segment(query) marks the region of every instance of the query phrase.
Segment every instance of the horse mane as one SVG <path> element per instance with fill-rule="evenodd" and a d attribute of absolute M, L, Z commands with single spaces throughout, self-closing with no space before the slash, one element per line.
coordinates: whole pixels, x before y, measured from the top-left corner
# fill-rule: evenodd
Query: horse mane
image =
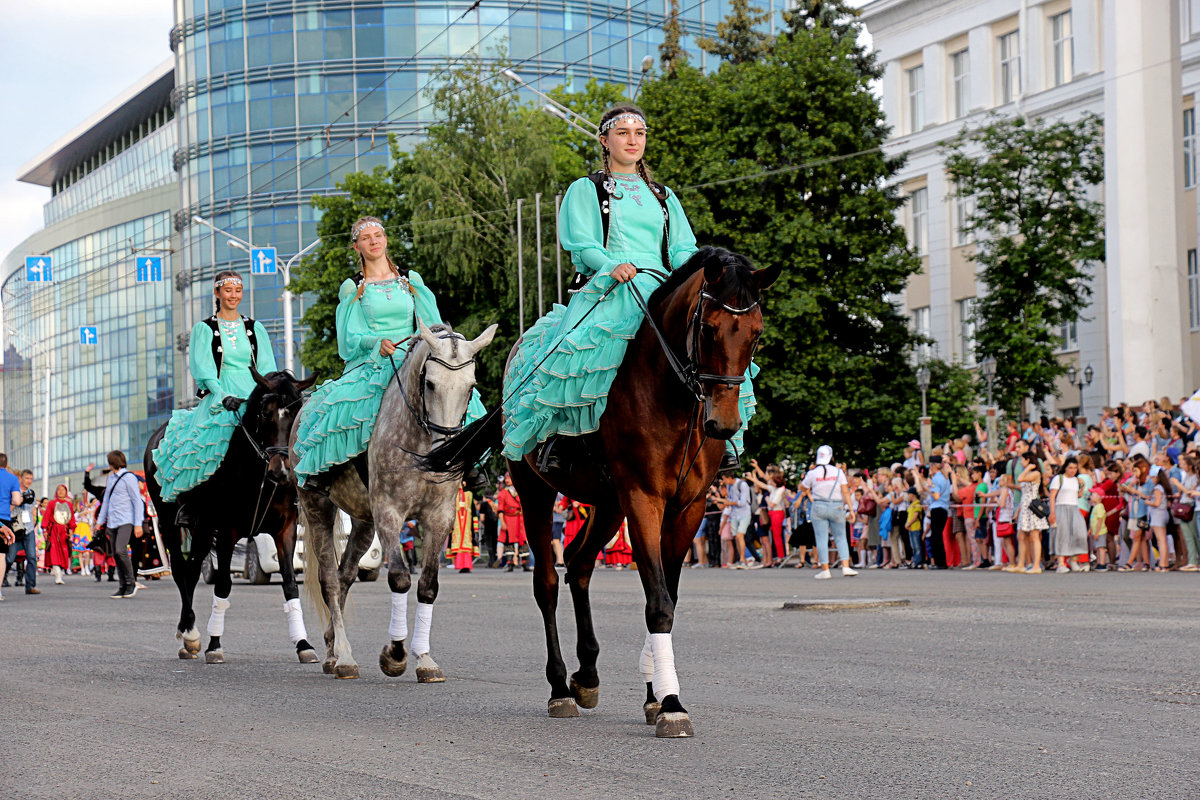
<path fill-rule="evenodd" d="M 716 286 L 709 286 L 708 290 L 720 303 L 735 300 L 735 305 L 746 305 L 758 297 L 751 279 L 754 269 L 749 259 L 743 255 L 718 247 L 702 247 L 682 265 L 670 273 L 665 281 L 653 292 L 648 300 L 648 306 L 653 309 L 662 303 L 696 273 L 703 270 L 714 261 L 719 261 L 723 266 L 721 279 Z"/>

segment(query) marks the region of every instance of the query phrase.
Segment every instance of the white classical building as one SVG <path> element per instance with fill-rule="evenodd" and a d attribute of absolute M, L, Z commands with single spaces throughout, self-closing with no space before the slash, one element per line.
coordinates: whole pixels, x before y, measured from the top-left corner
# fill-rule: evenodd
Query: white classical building
<path fill-rule="evenodd" d="M 945 170 L 944 145 L 961 131 L 986 124 L 989 113 L 1074 119 L 1090 111 L 1105 121 L 1106 178 L 1096 197 L 1105 201 L 1107 263 L 1094 266 L 1093 300 L 1077 323 L 1064 330 L 1060 358 L 1075 365 L 1080 374 L 1091 365 L 1094 381 L 1082 391 L 1082 412 L 1093 418 L 1100 406 L 1167 396 L 1176 401 L 1200 385 L 1200 262 L 1197 257 L 1197 151 L 1195 99 L 1200 83 L 1200 0 L 876 0 L 863 7 L 863 17 L 886 69 L 882 85 L 883 107 L 894 132 L 888 150 L 909 156 L 899 178 L 908 197 L 903 221 L 922 260 L 922 272 L 911 279 L 901 299 L 917 330 L 933 338 L 936 357 L 973 366 L 972 302 L 985 291 L 968 256 L 975 245 L 961 228 L 969 201 L 957 200 Z M 1080 391 L 1062 379 L 1059 398 L 1039 401 L 1049 414 L 1080 410 Z"/>

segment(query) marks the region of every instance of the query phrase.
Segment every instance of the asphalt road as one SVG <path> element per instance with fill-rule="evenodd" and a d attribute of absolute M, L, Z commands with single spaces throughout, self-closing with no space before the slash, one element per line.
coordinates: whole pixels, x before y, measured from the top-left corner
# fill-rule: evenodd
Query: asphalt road
<path fill-rule="evenodd" d="M 1184 574 L 1011 575 L 991 573 L 863 572 L 858 578 L 814 581 L 809 570 L 691 570 L 684 575 L 674 637 L 683 701 L 693 715 L 695 740 L 656 740 L 642 717 L 636 659 L 645 632 L 637 573 L 602 571 L 592 585 L 601 650 L 601 705 L 575 719 L 548 719 L 542 629 L 527 575 L 484 570 L 465 576 L 445 570 L 433 627 L 433 653 L 449 677 L 444 685 L 418 685 L 413 674 L 387 679 L 375 664 L 386 635 L 389 596 L 384 580 L 352 591 L 350 631 L 362 678 L 338 682 L 315 665 L 298 663 L 287 637 L 280 587 L 235 584 L 224 640 L 227 665 L 177 660 L 173 631 L 179 603 L 172 583 L 158 582 L 129 602 L 106 599 L 111 586 L 76 577 L 33 598 L 8 589 L 0 606 L 0 741 L 5 742 L 0 796 L 27 798 L 606 798 L 1168 798 L 1193 796 L 1200 783 L 1200 576 Z M 837 612 L 781 610 L 785 601 L 841 598 L 908 598 L 909 606 Z M 573 655 L 574 629 L 568 592 L 563 593 L 560 616 L 565 648 Z M 205 622 L 212 590 L 202 586 L 195 606 Z M 317 616 L 305 602 L 310 638 L 319 641 Z"/>

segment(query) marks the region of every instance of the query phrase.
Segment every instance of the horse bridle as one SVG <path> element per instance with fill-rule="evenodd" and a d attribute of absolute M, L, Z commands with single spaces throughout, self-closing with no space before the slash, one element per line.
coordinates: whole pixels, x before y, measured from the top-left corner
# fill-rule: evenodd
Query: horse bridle
<path fill-rule="evenodd" d="M 244 416 L 239 411 L 236 415 L 238 423 L 251 447 L 259 459 L 263 461 L 265 466 L 269 467 L 270 459 L 274 456 L 282 456 L 286 458 L 289 452 L 289 446 L 263 446 L 258 443 L 246 424 Z M 285 405 L 280 406 L 278 410 L 284 410 L 302 402 L 306 399 L 302 396 Z M 273 394 L 277 396 L 278 392 L 273 392 L 264 396 L 259 402 L 264 402 Z M 277 483 L 268 473 L 265 479 Z"/>
<path fill-rule="evenodd" d="M 399 388 L 405 405 L 421 429 L 431 436 L 436 435 L 446 438 L 456 435 L 463 430 L 466 417 L 466 410 L 457 426 L 442 426 L 429 420 L 426 402 L 426 368 L 429 362 L 436 363 L 449 370 L 456 371 L 476 364 L 475 356 L 459 364 L 452 364 L 430 353 L 422 364 L 419 376 L 420 388 L 419 393 L 420 411 L 416 409 L 408 396 L 400 376 L 392 354 L 388 356 L 396 382 Z M 453 339 L 467 341 L 465 336 L 455 333 L 448 333 L 436 337 L 442 340 Z M 415 337 L 411 336 L 397 344 L 401 344 Z M 405 358 L 412 352 L 411 348 L 405 353 Z"/>

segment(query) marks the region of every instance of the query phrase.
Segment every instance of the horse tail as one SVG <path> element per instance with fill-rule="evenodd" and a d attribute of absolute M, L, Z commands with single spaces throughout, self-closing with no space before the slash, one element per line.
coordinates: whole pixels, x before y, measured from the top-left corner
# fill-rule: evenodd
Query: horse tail
<path fill-rule="evenodd" d="M 330 623 L 330 613 L 323 595 L 320 579 L 320 563 L 317 549 L 309 539 L 307 533 L 310 529 L 301 509 L 300 514 L 306 533 L 304 545 L 303 560 L 305 578 L 303 582 L 304 590 L 309 606 L 317 610 L 326 626 Z"/>
<path fill-rule="evenodd" d="M 501 410 L 498 405 L 479 419 L 465 427 L 462 431 L 434 447 L 428 454 L 416 457 L 417 468 L 428 473 L 449 473 L 458 477 L 484 459 L 488 452 L 501 444 L 503 432 Z"/>

